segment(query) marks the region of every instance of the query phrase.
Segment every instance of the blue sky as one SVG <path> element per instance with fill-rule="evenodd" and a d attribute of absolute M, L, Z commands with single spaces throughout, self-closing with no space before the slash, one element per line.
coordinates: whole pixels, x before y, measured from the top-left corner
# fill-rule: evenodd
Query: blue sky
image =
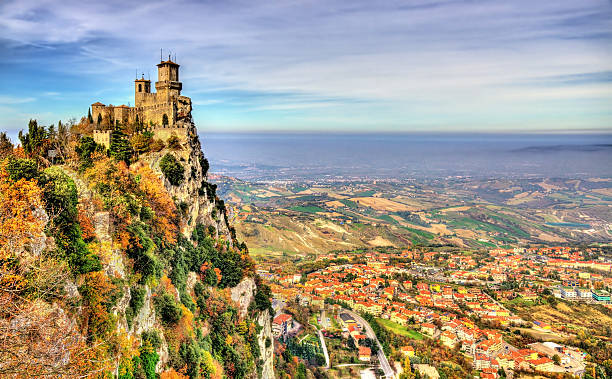
<path fill-rule="evenodd" d="M 133 80 L 137 69 L 155 80 L 160 47 L 177 55 L 185 94 L 194 100 L 194 117 L 201 131 L 419 131 L 612 131 L 612 3 L 608 0 L 501 1 L 497 0 L 448 1 L 440 0 L 388 1 L 359 0 L 343 1 L 254 1 L 95 1 L 5 0 L 0 3 L 0 43 L 2 50 L 0 96 L 0 129 L 15 133 L 34 117 L 47 124 L 85 115 L 90 104 L 96 101 L 118 105 L 133 101 Z"/>

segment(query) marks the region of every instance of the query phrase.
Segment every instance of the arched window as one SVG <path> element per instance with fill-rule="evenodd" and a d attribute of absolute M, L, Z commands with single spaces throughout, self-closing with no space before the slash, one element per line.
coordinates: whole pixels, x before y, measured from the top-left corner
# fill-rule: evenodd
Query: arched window
<path fill-rule="evenodd" d="M 138 84 L 138 92 L 142 92 L 142 84 Z"/>
<path fill-rule="evenodd" d="M 167 114 L 163 114 L 162 120 L 162 124 L 163 126 L 167 126 L 168 124 L 169 123 Z"/>

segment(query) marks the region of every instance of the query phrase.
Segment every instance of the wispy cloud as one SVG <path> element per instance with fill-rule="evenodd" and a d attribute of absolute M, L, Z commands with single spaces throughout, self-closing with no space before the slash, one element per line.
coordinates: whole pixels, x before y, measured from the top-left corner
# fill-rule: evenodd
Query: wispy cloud
<path fill-rule="evenodd" d="M 7 94 L 14 98 L 36 95 L 36 90 L 60 93 L 68 101 L 72 96 L 75 108 L 82 109 L 95 100 L 94 93 L 112 97 L 104 102 L 127 103 L 132 98 L 130 81 L 136 69 L 155 78 L 154 66 L 160 47 L 178 54 L 185 94 L 193 96 L 197 118 L 216 128 L 237 125 L 243 129 L 264 124 L 279 128 L 328 128 L 353 129 L 377 127 L 396 130 L 424 127 L 441 129 L 492 128 L 612 128 L 612 117 L 606 110 L 612 102 L 611 84 L 612 58 L 612 4 L 605 0 L 561 0 L 550 2 L 484 0 L 467 2 L 436 0 L 419 0 L 394 2 L 350 1 L 231 1 L 215 2 L 154 0 L 143 3 L 34 0 L 11 0 L 0 3 L 0 42 L 8 53 L 2 67 L 16 73 L 16 83 L 41 76 L 41 88 L 29 83 L 26 89 Z"/>
<path fill-rule="evenodd" d="M 28 103 L 32 102 L 36 100 L 36 98 L 32 97 L 16 97 L 6 96 L 0 95 L 0 104 L 5 105 L 11 105 Z"/>

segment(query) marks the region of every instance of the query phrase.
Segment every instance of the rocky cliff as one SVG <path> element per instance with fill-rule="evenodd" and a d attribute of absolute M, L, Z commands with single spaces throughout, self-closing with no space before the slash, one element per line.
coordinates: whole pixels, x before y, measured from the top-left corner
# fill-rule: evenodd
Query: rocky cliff
<path fill-rule="evenodd" d="M 24 366 L 12 357 L 0 356 L 0 374 L 76 376 L 107 372 L 121 378 L 154 377 L 158 374 L 195 377 L 251 377 L 274 378 L 273 350 L 269 299 L 257 295 L 260 288 L 247 248 L 236 239 L 234 230 L 228 222 L 224 202 L 216 196 L 215 186 L 207 181 L 208 162 L 205 158 L 191 116 L 181 121 L 188 138 L 172 138 L 161 144 L 152 135 L 114 133 L 109 152 L 105 151 L 88 136 L 86 125 L 75 125 L 71 130 L 65 158 L 57 165 L 52 166 L 40 161 L 35 153 L 14 151 L 0 161 L 0 185 L 27 197 L 19 214 L 28 223 L 28 230 L 14 237 L 26 241 L 0 255 L 0 285 L 6 286 L 7 280 L 18 276 L 19 296 L 0 296 L 2 304 L 14 304 L 18 313 L 31 314 L 32 303 L 40 304 L 39 324 L 52 323 L 39 335 L 56 333 L 71 337 L 57 342 L 64 354 L 32 351 L 22 353 L 31 362 Z M 6 326 L 3 337 L 17 337 L 23 349 L 30 322 L 4 315 L 0 324 Z M 32 261 L 35 257 L 40 268 L 55 274 L 53 290 L 46 290 L 47 284 L 32 279 Z M 60 331 L 49 317 L 59 312 L 64 322 Z M 158 149 L 136 148 L 147 137 L 151 145 L 157 144 Z M 10 223 L 10 214 L 0 213 L 0 228 Z M 138 154 L 123 155 L 130 144 Z M 7 259 L 18 262 L 10 267 L 5 264 Z M 29 136 L 38 132 L 30 126 Z M 6 190 L 1 200 L 10 194 Z"/>

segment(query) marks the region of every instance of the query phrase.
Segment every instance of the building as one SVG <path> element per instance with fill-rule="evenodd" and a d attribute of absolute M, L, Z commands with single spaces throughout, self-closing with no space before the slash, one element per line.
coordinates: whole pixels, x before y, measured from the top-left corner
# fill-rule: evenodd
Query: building
<path fill-rule="evenodd" d="M 423 323 L 421 326 L 421 331 L 425 334 L 431 337 L 432 336 L 434 335 L 435 331 L 435 325 L 434 325 L 430 323 Z"/>
<path fill-rule="evenodd" d="M 274 318 L 272 325 L 272 331 L 274 336 L 278 337 L 286 335 L 289 330 L 293 328 L 293 319 L 291 315 L 283 313 Z"/>
<path fill-rule="evenodd" d="M 457 344 L 458 340 L 455 334 L 448 330 L 443 332 L 440 336 L 440 339 L 442 343 L 446 346 L 450 348 L 452 348 Z"/>
<path fill-rule="evenodd" d="M 592 293 L 590 289 L 586 288 L 577 288 L 576 290 L 577 298 L 581 300 L 592 300 Z"/>
<path fill-rule="evenodd" d="M 135 105 L 131 107 L 124 105 L 114 106 L 96 102 L 91 105 L 92 121 L 96 128 L 93 135 L 95 142 L 109 147 L 112 130 L 116 125 L 137 125 L 143 130 L 151 130 L 157 138 L 165 141 L 173 135 L 183 139 L 187 137 L 187 129 L 183 122 L 191 120 L 192 103 L 190 97 L 181 96 L 182 84 L 179 80 L 179 65 L 172 61 L 169 56 L 168 61 L 161 61 L 158 65 L 158 80 L 155 84 L 156 92 L 151 92 L 151 81 L 142 77 L 134 81 L 135 89 Z"/>
<path fill-rule="evenodd" d="M 576 289 L 575 291 L 574 287 L 561 287 L 560 290 L 561 297 L 565 299 L 575 299 L 577 296 Z"/>
<path fill-rule="evenodd" d="M 608 291 L 604 290 L 597 290 L 592 292 L 592 296 L 595 301 L 602 302 L 610 302 L 611 298 L 610 294 Z"/>
<path fill-rule="evenodd" d="M 531 361 L 531 363 L 533 367 L 536 371 L 545 372 L 551 372 L 554 365 L 554 361 L 546 357 L 542 357 L 535 360 Z"/>
<path fill-rule="evenodd" d="M 359 348 L 359 360 L 362 361 L 366 362 L 370 362 L 371 358 L 371 350 L 369 347 L 361 346 Z"/>
<path fill-rule="evenodd" d="M 400 347 L 401 353 L 406 356 L 410 357 L 414 356 L 415 352 L 415 351 L 414 347 L 407 345 L 408 346 L 404 346 Z"/>

